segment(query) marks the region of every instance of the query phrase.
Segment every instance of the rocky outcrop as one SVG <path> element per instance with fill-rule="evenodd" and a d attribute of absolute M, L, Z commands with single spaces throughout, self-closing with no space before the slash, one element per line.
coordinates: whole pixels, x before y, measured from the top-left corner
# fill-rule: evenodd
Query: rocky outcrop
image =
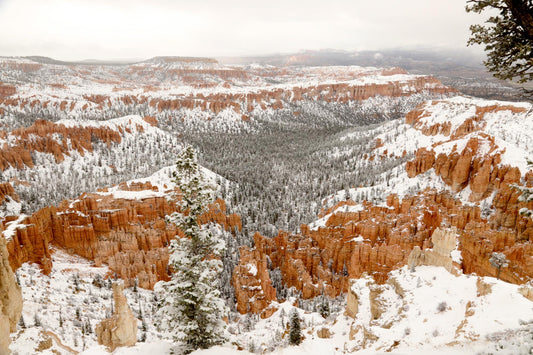
<path fill-rule="evenodd" d="M 439 134 L 455 139 L 462 137 L 472 132 L 481 130 L 485 125 L 484 116 L 488 113 L 495 113 L 503 111 L 510 111 L 514 113 L 525 113 L 527 110 L 521 107 L 510 105 L 498 105 L 478 106 L 470 105 L 469 117 L 465 117 L 461 123 L 452 124 L 451 120 L 431 120 L 433 112 L 431 106 L 442 106 L 443 110 L 450 108 L 450 112 L 453 112 L 453 104 L 445 101 L 430 101 L 428 109 L 428 103 L 423 103 L 416 109 L 410 112 L 406 116 L 405 123 L 411 125 L 425 135 L 432 136 Z"/>
<path fill-rule="evenodd" d="M 90 71 L 79 72 L 79 76 L 95 81 L 99 84 L 111 84 L 115 86 L 113 94 L 101 94 L 83 95 L 77 100 L 73 98 L 69 88 L 55 82 L 48 83 L 60 92 L 67 92 L 62 97 L 52 98 L 27 97 L 19 96 L 0 97 L 0 106 L 23 110 L 29 106 L 35 113 L 44 110 L 54 110 L 62 112 L 83 111 L 102 111 L 112 109 L 129 112 L 133 111 L 135 106 L 146 105 L 152 110 L 153 114 L 164 111 L 199 110 L 215 115 L 225 110 L 231 110 L 246 122 L 255 108 L 279 110 L 291 103 L 307 100 L 346 103 L 352 101 L 361 101 L 375 96 L 403 97 L 422 92 L 439 95 L 457 92 L 452 88 L 445 86 L 436 78 L 428 76 L 410 76 L 403 70 L 398 68 L 365 70 L 353 70 L 349 68 L 334 72 L 317 69 L 304 72 L 290 68 L 256 69 L 226 68 L 213 63 L 201 63 L 199 67 L 182 62 L 168 62 L 157 60 L 158 66 L 148 65 L 141 63 L 129 66 L 124 77 L 115 77 L 120 74 L 113 70 L 108 80 L 102 78 L 100 72 L 97 78 L 93 78 Z M 160 89 L 161 79 L 165 82 L 182 85 L 192 88 L 223 88 L 223 90 L 213 90 L 209 93 L 195 92 L 170 96 L 153 94 Z M 264 83 L 264 78 L 279 77 L 294 78 L 286 88 L 272 87 Z M 236 85 L 241 87 L 244 83 L 253 86 L 253 90 L 236 93 L 226 89 Z M 381 78 L 377 83 L 359 82 L 355 80 L 369 75 L 375 75 Z M 307 78 L 318 79 L 329 84 L 300 85 Z M 133 95 L 127 91 L 144 86 L 144 94 Z M 66 78 L 73 73 L 65 73 Z M 394 76 L 402 73 L 402 77 Z M 186 117 L 179 113 L 179 117 Z"/>
<path fill-rule="evenodd" d="M 77 151 L 82 155 L 93 150 L 93 144 L 98 141 L 105 143 L 109 146 L 112 143 L 120 143 L 124 130 L 129 130 L 132 128 L 125 127 L 114 130 L 106 126 L 96 127 L 86 126 L 70 127 L 43 120 L 38 120 L 31 126 L 27 128 L 20 128 L 8 133 L 5 131 L 0 131 L 0 137 L 6 139 L 8 136 L 11 142 L 2 146 L 0 150 L 0 170 L 4 170 L 10 167 L 20 169 L 34 166 L 31 152 L 38 152 L 52 154 L 58 163 L 63 161 L 66 155 L 70 155 L 71 151 Z M 138 127 L 133 127 L 133 129 L 141 129 Z"/>
<path fill-rule="evenodd" d="M 9 183 L 0 183 L 0 205 L 2 205 L 4 201 L 8 200 L 8 198 L 10 198 L 15 201 L 19 202 L 20 200 L 19 196 L 18 195 L 14 190 L 13 185 Z"/>
<path fill-rule="evenodd" d="M 148 183 L 142 184 L 119 185 L 120 190 L 153 191 L 155 196 L 138 199 L 114 198 L 112 194 L 107 193 L 85 194 L 73 201 L 64 201 L 57 207 L 46 207 L 22 221 L 14 230 L 13 235 L 8 242 L 9 260 L 13 269 L 17 268 L 23 263 L 29 261 L 39 264 L 45 273 L 50 272 L 52 266 L 50 248 L 52 244 L 93 261 L 98 265 L 107 264 L 115 275 L 123 279 L 127 287 L 133 286 L 136 281 L 141 288 L 152 288 L 158 280 L 168 280 L 168 245 L 171 239 L 179 233 L 172 224 L 166 223 L 165 216 L 175 211 L 175 206 L 159 193 L 159 188 Z M 226 206 L 223 200 L 217 200 L 201 218 L 203 223 L 213 222 L 221 224 L 228 231 L 240 230 L 241 224 L 239 216 L 226 214 Z M 4 226 L 13 221 L 11 216 L 2 221 Z"/>
<path fill-rule="evenodd" d="M 10 336 L 10 332 L 16 331 L 16 327 L 21 316 L 22 310 L 22 296 L 20 288 L 16 282 L 13 272 L 9 264 L 8 257 L 8 252 L 6 246 L 6 240 L 0 235 L 0 354 L 10 354 L 9 345 L 11 341 Z"/>
<path fill-rule="evenodd" d="M 0 83 L 0 97 L 7 97 L 15 94 L 16 92 L 16 87 L 13 86 Z"/>
<path fill-rule="evenodd" d="M 494 199 L 495 212 L 490 221 L 482 219 L 480 207 L 464 204 L 449 192 L 438 192 L 434 190 L 425 190 L 413 196 L 406 196 L 401 200 L 395 195 L 388 196 L 386 207 L 380 207 L 364 202 L 361 210 L 357 212 L 343 212 L 342 208 L 330 215 L 324 226 L 313 229 L 306 225 L 301 225 L 301 235 L 281 232 L 275 238 L 266 238 L 256 233 L 254 258 L 270 260 L 270 269 L 280 268 L 283 283 L 288 287 L 294 287 L 302 292 L 303 298 L 312 298 L 324 293 L 332 297 L 348 290 L 349 278 L 359 278 L 365 273 L 371 275 L 378 284 L 386 282 L 389 272 L 410 262 L 414 265 L 440 265 L 452 270 L 457 269 L 467 273 L 475 273 L 481 276 L 496 276 L 496 269 L 490 265 L 489 259 L 492 252 L 504 252 L 510 261 L 510 267 L 502 270 L 500 278 L 508 282 L 523 283 L 533 278 L 533 247 L 529 241 L 532 236 L 533 220 L 520 215 L 519 210 L 526 204 L 518 201 L 519 192 L 503 185 Z M 449 252 L 457 248 L 463 260 L 460 265 L 453 262 Z M 245 296 L 240 289 L 236 288 L 237 298 L 255 297 L 253 292 Z M 245 267 L 242 261 L 237 268 Z M 263 280 L 255 280 L 256 285 Z"/>
<path fill-rule="evenodd" d="M 22 296 L 20 288 L 16 282 L 14 274 L 8 260 L 8 253 L 4 237 L 0 237 L 0 309 L 0 313 L 7 317 L 9 321 L 9 328 L 11 332 L 15 331 L 22 312 Z"/>
<path fill-rule="evenodd" d="M 219 93 L 206 95 L 200 94 L 196 97 L 170 99 L 154 99 L 150 101 L 150 106 L 156 108 L 160 111 L 169 110 L 178 110 L 182 108 L 192 109 L 199 108 L 204 111 L 208 110 L 216 114 L 223 110 L 228 108 L 233 110 L 237 113 L 250 113 L 256 107 L 278 109 L 283 108 L 283 102 L 296 102 L 306 100 L 321 100 L 329 102 L 338 102 L 345 103 L 349 101 L 362 101 L 375 96 L 384 96 L 395 97 L 408 96 L 415 92 L 427 91 L 436 94 L 445 94 L 454 92 L 454 90 L 441 84 L 438 80 L 432 77 L 419 77 L 400 82 L 394 81 L 382 84 L 349 84 L 345 83 L 331 84 L 324 84 L 307 87 L 296 86 L 289 90 L 275 89 L 243 94 L 225 93 Z"/>
<path fill-rule="evenodd" d="M 518 168 L 499 164 L 501 160 L 499 152 L 493 155 L 489 154 L 497 149 L 494 140 L 489 137 L 484 138 L 472 137 L 467 142 L 462 151 L 452 150 L 450 154 L 441 153 L 436 155 L 434 151 L 429 151 L 425 148 L 418 149 L 413 160 L 406 163 L 406 170 L 410 178 L 414 177 L 431 169 L 455 192 L 459 192 L 468 186 L 471 190 L 470 201 L 477 202 L 489 196 L 492 192 L 510 184 L 520 183 L 521 174 Z M 482 153 L 481 149 L 489 152 L 486 154 Z"/>
<path fill-rule="evenodd" d="M 259 253 L 258 249 L 253 249 L 243 246 L 240 250 L 240 262 L 233 271 L 232 277 L 232 281 L 236 291 L 237 310 L 241 313 L 250 313 L 260 314 L 264 318 L 270 315 L 263 312 L 265 311 L 273 301 L 277 301 L 276 292 L 272 285 L 267 265 L 267 255 Z M 255 234 L 254 240 L 262 237 L 258 234 Z M 270 309 L 269 314 L 276 310 Z"/>
<path fill-rule="evenodd" d="M 355 318 L 358 312 L 359 304 L 359 297 L 356 292 L 351 287 L 348 288 L 347 297 L 347 303 L 345 311 L 345 315 L 346 315 L 352 318 Z"/>
<path fill-rule="evenodd" d="M 494 137 L 482 131 L 486 124 L 485 116 L 489 113 L 501 117 L 516 115 L 519 120 L 526 111 L 525 106 L 501 105 L 476 106 L 467 101 L 459 103 L 434 101 L 423 105 L 408 115 L 406 121 L 427 135 L 440 134 L 450 137 L 450 141 L 437 142 L 430 148 L 421 148 L 416 151 L 415 158 L 405 165 L 409 177 L 414 177 L 431 169 L 455 192 L 466 191 L 469 201 L 475 203 L 492 196 L 491 203 L 483 208 L 493 211 L 489 220 L 472 220 L 459 230 L 460 249 L 463 260 L 463 272 L 496 277 L 497 272 L 488 260 L 493 252 L 503 252 L 510 261 L 510 266 L 501 271 L 505 274 L 502 278 L 508 282 L 523 283 L 533 276 L 533 266 L 529 259 L 533 254 L 533 250 L 530 242 L 533 237 L 533 220 L 519 214 L 521 208 L 533 208 L 533 202 L 526 203 L 519 201 L 520 192 L 512 186 L 525 183 L 531 185 L 532 171 L 522 176 L 518 167 L 502 164 L 502 155 L 506 150 L 498 147 Z M 459 111 L 465 120 L 455 122 L 432 119 L 434 105 L 442 105 L 439 110 L 449 107 L 451 112 Z M 450 129 L 441 128 L 449 123 Z M 441 149 L 444 145 L 453 149 Z M 440 153 L 434 153 L 440 149 Z"/>
<path fill-rule="evenodd" d="M 95 332 L 99 344 L 106 346 L 112 353 L 117 347 L 132 346 L 137 342 L 137 321 L 127 303 L 127 300 L 123 293 L 124 285 L 120 282 L 115 282 L 113 286 L 114 312 L 111 318 L 104 319 L 103 321 L 96 325 Z"/>
<path fill-rule="evenodd" d="M 408 267 L 411 268 L 422 265 L 437 266 L 442 266 L 449 272 L 456 273 L 458 269 L 454 267 L 454 262 L 450 253 L 457 247 L 458 240 L 456 231 L 438 228 L 434 230 L 431 238 L 432 244 L 432 249 L 421 250 L 419 246 L 414 247 L 408 259 Z"/>
<path fill-rule="evenodd" d="M 328 339 L 332 337 L 332 335 L 333 335 L 329 329 L 330 328 L 324 327 L 322 327 L 317 330 L 317 334 L 318 338 L 324 339 Z"/>
<path fill-rule="evenodd" d="M 0 354 L 3 355 L 7 355 L 11 353 L 9 346 L 11 342 L 10 333 L 9 320 L 7 316 L 3 314 L 0 313 Z"/>

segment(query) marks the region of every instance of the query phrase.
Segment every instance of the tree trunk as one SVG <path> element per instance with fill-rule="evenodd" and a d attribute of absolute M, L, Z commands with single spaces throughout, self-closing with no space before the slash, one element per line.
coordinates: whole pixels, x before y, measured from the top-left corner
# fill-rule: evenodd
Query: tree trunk
<path fill-rule="evenodd" d="M 531 41 L 533 41 L 533 12 L 526 3 L 526 1 L 520 0 L 503 0 L 508 7 L 516 21 L 525 31 L 526 37 Z"/>

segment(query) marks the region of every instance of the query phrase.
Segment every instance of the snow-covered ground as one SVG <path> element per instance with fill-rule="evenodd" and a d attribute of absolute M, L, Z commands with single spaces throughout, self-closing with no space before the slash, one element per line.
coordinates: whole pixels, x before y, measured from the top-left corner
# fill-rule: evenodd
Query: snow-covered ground
<path fill-rule="evenodd" d="M 295 299 L 276 305 L 278 309 L 270 318 L 262 319 L 249 315 L 233 317 L 226 330 L 228 342 L 220 347 L 192 352 L 197 355 L 271 353 L 277 355 L 322 354 L 344 354 L 348 353 L 367 354 L 391 353 L 396 354 L 528 354 L 533 345 L 533 303 L 520 294 L 518 286 L 487 277 L 479 278 L 474 275 L 454 276 L 441 267 L 421 266 L 412 271 L 405 267 L 392 272 L 388 284 L 377 286 L 370 277 L 353 280 L 352 291 L 358 296 L 358 312 L 354 320 L 341 312 L 333 313 L 326 319 L 319 314 L 298 309 L 304 340 L 299 346 L 288 345 L 288 323 Z M 26 327 L 13 334 L 12 354 L 33 354 L 45 338 L 52 336 L 53 346 L 42 354 L 71 354 L 67 347 L 86 355 L 108 354 L 107 350 L 96 342 L 93 327 L 110 313 L 112 297 L 107 281 L 100 281 L 109 271 L 106 267 L 97 268 L 80 258 L 71 256 L 57 249 L 54 255 L 54 267 L 50 276 L 43 276 L 36 266 L 25 264 L 18 271 L 24 299 L 23 319 Z M 132 310 L 136 316 L 143 315 L 138 321 L 138 338 L 147 338 L 130 348 L 119 348 L 112 353 L 117 355 L 152 354 L 169 354 L 175 345 L 156 329 L 158 320 L 154 318 L 156 302 L 153 291 L 129 288 L 125 292 Z M 331 338 L 319 338 L 318 331 L 326 327 L 331 334 Z M 483 285 L 484 292 L 480 292 L 479 284 Z M 41 325 L 35 326 L 37 318 Z"/>

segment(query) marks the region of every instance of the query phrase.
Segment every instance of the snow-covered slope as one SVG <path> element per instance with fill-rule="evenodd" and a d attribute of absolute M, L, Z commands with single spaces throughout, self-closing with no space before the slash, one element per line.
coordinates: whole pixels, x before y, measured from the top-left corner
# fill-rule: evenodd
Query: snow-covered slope
<path fill-rule="evenodd" d="M 3 164 L 8 167 L 3 172 L 4 181 L 12 181 L 16 192 L 21 197 L 25 211 L 33 211 L 51 204 L 56 204 L 66 198 L 73 198 L 84 192 L 93 191 L 99 188 L 141 176 L 147 176 L 171 163 L 183 145 L 177 137 L 152 125 L 137 115 L 133 115 L 102 121 L 65 119 L 54 123 L 45 123 L 7 133 L 2 140 Z M 16 156 L 28 157 L 23 163 L 16 159 L 9 159 Z"/>
<path fill-rule="evenodd" d="M 279 355 L 314 354 L 342 354 L 346 353 L 369 354 L 383 353 L 404 354 L 465 354 L 482 353 L 505 354 L 526 354 L 533 345 L 530 335 L 533 319 L 533 303 L 519 293 L 519 287 L 493 278 L 479 278 L 475 276 L 453 276 L 443 268 L 425 266 L 412 270 L 403 268 L 393 272 L 388 283 L 380 286 L 367 277 L 356 280 L 350 289 L 358 298 L 359 311 L 355 319 L 344 315 L 343 308 L 334 307 L 332 315 L 325 319 L 317 313 L 298 309 L 302 324 L 304 339 L 300 346 L 289 346 L 287 328 L 293 300 L 280 304 L 277 312 L 267 319 L 260 320 L 244 316 L 230 322 L 227 329 L 228 343 L 221 347 L 197 351 L 192 354 L 204 355 L 236 353 L 238 348 L 243 348 L 242 354 L 266 352 Z M 26 329 L 19 327 L 19 331 L 12 335 L 13 341 L 11 348 L 15 354 L 30 354 L 50 337 L 52 347 L 41 353 L 46 354 L 53 350 L 62 354 L 70 354 L 66 346 L 87 355 L 108 354 L 104 347 L 97 345 L 92 331 L 81 332 L 84 325 L 92 328 L 110 312 L 112 299 L 109 282 L 101 279 L 108 272 L 108 268 L 96 268 L 86 261 L 57 250 L 54 254 L 54 268 L 50 276 L 43 276 L 35 266 L 25 265 L 18 271 L 24 298 L 23 317 Z M 138 334 L 144 341 L 131 348 L 119 348 L 113 354 L 142 354 L 149 350 L 154 354 L 169 354 L 173 346 L 169 340 L 162 339 L 157 329 L 158 320 L 154 318 L 156 297 L 152 291 L 130 288 L 126 293 L 130 307 L 138 318 Z M 318 333 L 325 333 L 323 329 L 328 329 L 331 338 L 321 338 Z M 374 292 L 378 296 L 369 297 L 369 292 Z M 55 336 L 62 340 L 60 346 Z M 35 327 L 36 319 L 41 325 Z"/>
<path fill-rule="evenodd" d="M 409 114 L 421 118 L 407 121 L 403 118 L 386 123 L 379 129 L 383 132 L 376 137 L 377 146 L 369 159 L 376 160 L 397 160 L 402 157 L 412 157 L 420 149 L 434 152 L 435 156 L 442 154 L 448 156 L 453 153 L 464 155 L 469 141 L 473 139 L 480 143 L 471 158 L 481 160 L 491 157 L 499 157 L 495 166 L 508 166 L 518 168 L 523 177 L 530 169 L 528 163 L 533 155 L 533 105 L 526 103 L 517 103 L 485 100 L 461 96 L 438 101 L 428 101 Z M 415 176 L 409 176 L 405 163 L 382 175 L 372 187 L 360 187 L 348 189 L 349 198 L 355 201 L 367 200 L 382 204 L 390 194 L 397 194 L 400 198 L 410 194 L 415 194 L 428 188 L 437 190 L 454 192 L 466 204 L 471 203 L 471 189 L 467 186 L 459 191 L 452 191 L 452 186 L 437 175 L 434 169 L 429 169 Z M 346 191 L 342 190 L 325 200 L 324 204 L 328 207 L 345 198 Z M 465 123 L 472 122 L 472 126 L 465 130 Z M 348 135 L 339 139 L 347 139 Z"/>

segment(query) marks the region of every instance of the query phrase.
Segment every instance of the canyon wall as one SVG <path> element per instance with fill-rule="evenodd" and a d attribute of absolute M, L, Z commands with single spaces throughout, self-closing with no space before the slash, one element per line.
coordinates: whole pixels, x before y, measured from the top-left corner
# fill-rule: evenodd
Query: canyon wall
<path fill-rule="evenodd" d="M 5 110 L 22 110 L 29 108 L 34 111 L 52 110 L 68 113 L 91 110 L 100 111 L 118 107 L 122 110 L 136 106 L 150 107 L 156 112 L 200 109 L 215 115 L 227 109 L 241 115 L 245 121 L 257 107 L 263 110 L 270 108 L 275 110 L 282 109 L 287 103 L 307 100 L 346 103 L 352 101 L 362 101 L 375 96 L 394 97 L 408 96 L 423 92 L 435 95 L 455 93 L 455 89 L 446 86 L 434 77 L 409 75 L 397 68 L 366 73 L 340 72 L 336 75 L 331 75 L 327 72 L 303 73 L 278 68 L 273 74 L 270 70 L 248 71 L 233 69 L 166 69 L 161 74 L 153 73 L 161 69 L 143 66 L 132 66 L 127 76 L 134 75 L 135 79 L 121 77 L 107 81 L 97 80 L 97 85 L 114 84 L 113 94 L 85 94 L 78 98 L 67 95 L 63 97 L 25 97 L 13 95 L 0 95 L 0 109 Z M 213 88 L 213 91 L 203 91 L 172 95 L 158 95 L 159 87 L 146 86 L 143 93 L 133 94 L 129 92 L 131 88 L 140 87 L 136 80 L 143 76 L 154 77 L 158 75 L 163 76 L 172 83 L 198 89 Z M 295 80 L 289 81 L 285 87 L 273 87 L 257 82 L 278 74 L 285 78 L 318 78 L 334 83 L 309 85 L 298 84 Z M 250 85 L 252 89 L 234 93 L 227 89 L 235 85 L 242 86 L 243 82 Z M 59 91 L 68 90 L 68 85 L 53 83 L 53 88 Z M 380 80 L 363 81 L 364 77 L 372 75 L 381 76 Z"/>
<path fill-rule="evenodd" d="M 8 252 L 5 239 L 0 236 L 0 354 L 10 354 L 9 345 L 11 342 L 10 333 L 15 331 L 22 313 L 22 295 L 20 287 L 17 283 L 11 267 L 9 263 Z"/>
<path fill-rule="evenodd" d="M 520 192 L 512 186 L 523 184 L 532 187 L 533 171 L 522 175 L 518 167 L 501 163 L 506 150 L 498 147 L 496 138 L 484 132 L 486 114 L 503 112 L 524 113 L 523 107 L 491 105 L 473 108 L 471 117 L 458 122 L 442 120 L 422 121 L 427 112 L 417 110 L 407 115 L 407 123 L 427 136 L 444 135 L 443 143 L 417 148 L 414 159 L 406 163 L 404 175 L 411 179 L 432 170 L 449 190 L 426 189 L 413 195 L 398 196 L 392 193 L 388 196 L 385 205 L 377 206 L 364 201 L 354 213 L 349 208 L 357 204 L 351 201 L 343 201 L 323 211 L 320 216 L 326 221 L 316 226 L 302 225 L 298 235 L 281 231 L 274 239 L 256 235 L 254 249 L 246 250 L 247 254 L 255 254 L 258 260 L 268 259 L 270 269 L 280 268 L 284 285 L 301 291 L 303 298 L 312 298 L 324 293 L 332 297 L 348 291 L 349 279 L 359 278 L 365 273 L 371 275 L 378 284 L 386 282 L 390 271 L 405 265 L 441 265 L 454 272 L 475 273 L 481 276 L 497 277 L 497 270 L 488 262 L 493 252 L 503 252 L 509 261 L 509 266 L 501 270 L 500 278 L 508 282 L 521 284 L 533 279 L 533 220 L 518 213 L 523 208 L 533 209 L 533 201 L 527 203 L 519 200 Z M 236 288 L 237 300 L 252 298 L 259 294 L 264 297 L 263 287 L 256 289 L 256 294 Z M 239 278 L 243 264 L 239 263 L 234 279 Z M 268 274 L 267 265 L 260 265 L 264 268 L 257 275 Z M 261 284 L 267 281 L 258 276 L 254 283 Z M 482 209 L 490 212 L 489 217 L 483 216 Z M 455 260 L 450 257 L 451 250 L 456 254 Z M 274 297 L 270 297 L 269 302 L 278 300 Z M 442 231 L 453 228 L 452 233 Z M 446 150 L 440 146 L 453 147 Z M 243 311 L 244 302 L 238 310 Z M 377 149 L 384 144 L 375 144 Z M 236 286 L 240 280 L 234 280 Z"/>
<path fill-rule="evenodd" d="M 111 193 L 102 192 L 94 194 L 85 194 L 73 201 L 65 201 L 57 207 L 48 207 L 40 210 L 17 225 L 8 241 L 9 259 L 12 268 L 16 270 L 22 263 L 30 261 L 39 264 L 45 273 L 50 272 L 52 267 L 51 244 L 60 247 L 70 253 L 79 255 L 95 262 L 96 266 L 107 264 L 114 273 L 124 280 L 126 287 L 133 286 L 136 279 L 140 287 L 151 289 L 158 280 L 168 280 L 168 245 L 171 239 L 180 233 L 173 225 L 166 223 L 165 216 L 175 211 L 175 205 L 167 200 L 163 195 L 136 199 L 115 198 Z M 228 231 L 241 228 L 240 217 L 234 214 L 227 215 L 224 200 L 216 200 L 201 218 L 203 223 L 213 222 L 221 224 Z M 153 186 L 149 183 L 120 184 L 121 191 L 160 192 L 157 186 Z M 1 222 L 6 226 L 14 221 L 14 217 L 8 217 Z"/>

